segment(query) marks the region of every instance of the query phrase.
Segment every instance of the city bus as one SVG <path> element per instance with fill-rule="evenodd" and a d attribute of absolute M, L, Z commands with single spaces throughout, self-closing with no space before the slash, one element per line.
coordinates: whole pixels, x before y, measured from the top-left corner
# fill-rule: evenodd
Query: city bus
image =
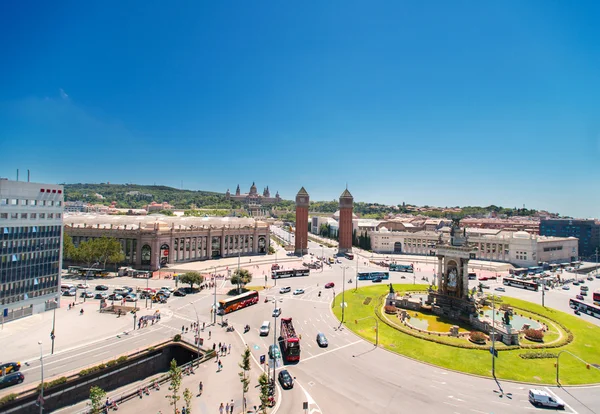
<path fill-rule="evenodd" d="M 344 254 L 345 258 L 347 258 L 348 260 L 352 260 L 354 259 L 354 255 L 351 253 L 346 253 Z"/>
<path fill-rule="evenodd" d="M 392 263 L 389 266 L 389 270 L 392 271 L 406 272 L 411 273 L 414 271 L 413 266 L 414 265 L 404 265 Z"/>
<path fill-rule="evenodd" d="M 596 318 L 600 318 L 600 306 L 593 304 L 588 304 L 581 300 L 575 299 L 569 299 L 569 306 L 573 309 L 577 311 L 585 313 Z"/>
<path fill-rule="evenodd" d="M 257 303 L 259 299 L 259 295 L 257 291 L 249 291 L 234 297 L 221 300 L 219 302 L 217 314 L 222 315 L 238 310 Z"/>
<path fill-rule="evenodd" d="M 385 280 L 389 279 L 389 272 L 358 272 L 357 277 L 358 280 L 371 280 L 379 278 L 383 280 Z"/>
<path fill-rule="evenodd" d="M 528 270 L 527 268 L 517 268 L 513 269 L 509 269 L 509 273 L 514 276 L 519 276 L 526 275 Z"/>
<path fill-rule="evenodd" d="M 272 279 L 286 278 L 291 277 L 296 277 L 309 276 L 310 272 L 310 269 L 306 268 L 300 268 L 296 269 L 289 269 L 283 270 L 279 269 L 275 270 L 272 271 Z"/>
<path fill-rule="evenodd" d="M 535 282 L 505 277 L 503 280 L 503 284 L 507 286 L 512 286 L 534 291 L 538 291 L 539 285 Z"/>
<path fill-rule="evenodd" d="M 593 303 L 596 305 L 600 306 L 600 290 L 595 290 L 593 294 Z"/>

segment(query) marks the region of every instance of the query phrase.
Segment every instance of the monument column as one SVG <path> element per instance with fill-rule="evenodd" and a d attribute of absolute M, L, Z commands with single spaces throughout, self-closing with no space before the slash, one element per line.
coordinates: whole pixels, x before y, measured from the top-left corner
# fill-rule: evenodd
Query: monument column
<path fill-rule="evenodd" d="M 438 265 L 437 282 L 438 290 L 441 289 L 442 282 L 443 268 L 443 260 L 442 256 L 438 256 Z"/>
<path fill-rule="evenodd" d="M 303 187 L 302 187 L 296 196 L 296 221 L 295 244 L 295 255 L 303 255 L 308 253 L 308 219 L 309 195 Z"/>
<path fill-rule="evenodd" d="M 462 260 L 463 264 L 463 272 L 462 276 L 463 284 L 462 288 L 463 290 L 463 296 L 464 298 L 468 298 L 468 294 L 469 290 L 468 285 L 468 259 L 464 259 Z"/>
<path fill-rule="evenodd" d="M 338 253 L 352 252 L 352 245 L 353 223 L 352 219 L 353 211 L 353 197 L 346 187 L 339 199 L 339 222 Z"/>

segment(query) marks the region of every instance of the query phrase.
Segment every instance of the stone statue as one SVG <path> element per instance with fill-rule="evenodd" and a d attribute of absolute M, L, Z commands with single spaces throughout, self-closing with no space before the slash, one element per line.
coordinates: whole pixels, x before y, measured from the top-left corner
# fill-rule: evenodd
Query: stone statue
<path fill-rule="evenodd" d="M 457 285 L 457 272 L 456 268 L 451 268 L 448 275 L 448 287 L 450 287 L 455 288 Z"/>
<path fill-rule="evenodd" d="M 389 285 L 390 292 L 388 293 L 392 294 L 396 293 L 395 292 L 393 288 L 393 286 L 391 282 Z"/>
<path fill-rule="evenodd" d="M 503 317 L 503 321 L 505 325 L 510 325 L 510 317 L 509 310 L 506 310 L 504 313 Z"/>

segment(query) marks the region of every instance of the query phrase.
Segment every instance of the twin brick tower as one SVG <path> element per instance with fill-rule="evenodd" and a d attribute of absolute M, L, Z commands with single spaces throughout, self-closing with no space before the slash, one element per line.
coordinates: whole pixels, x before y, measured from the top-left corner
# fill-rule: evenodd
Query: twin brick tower
<path fill-rule="evenodd" d="M 338 253 L 352 252 L 352 244 L 353 224 L 352 220 L 353 214 L 353 197 L 346 187 L 339 199 L 339 240 Z M 295 244 L 295 254 L 300 255 L 308 254 L 308 223 L 309 195 L 303 186 L 296 196 L 296 221 Z"/>

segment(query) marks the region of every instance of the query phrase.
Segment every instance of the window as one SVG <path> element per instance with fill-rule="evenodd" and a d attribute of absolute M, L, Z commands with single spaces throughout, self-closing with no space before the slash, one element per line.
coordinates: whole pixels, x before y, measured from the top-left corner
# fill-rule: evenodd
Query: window
<path fill-rule="evenodd" d="M 8 205 L 9 203 L 9 199 L 3 198 L 1 199 L 0 200 L 0 205 Z"/>
<path fill-rule="evenodd" d="M 40 219 L 45 219 L 45 213 L 40 213 L 39 216 Z"/>
<path fill-rule="evenodd" d="M 21 213 L 21 219 L 27 219 L 28 214 L 26 213 Z"/>
<path fill-rule="evenodd" d="M 52 219 L 54 218 L 54 214 L 52 213 L 48 213 L 48 219 Z"/>
<path fill-rule="evenodd" d="M 18 219 L 18 213 L 11 213 L 11 219 Z"/>
<path fill-rule="evenodd" d="M 62 201 L 57 201 L 56 204 L 58 206 L 62 206 Z"/>
<path fill-rule="evenodd" d="M 35 213 L 30 213 L 30 219 L 35 219 L 37 218 L 37 214 Z"/>
<path fill-rule="evenodd" d="M 0 219 L 8 219 L 8 213 L 0 213 Z"/>
<path fill-rule="evenodd" d="M 62 214 L 60 213 L 56 213 L 56 218 L 61 218 Z"/>
<path fill-rule="evenodd" d="M 37 204 L 37 200 L 30 200 L 30 206 L 36 206 Z"/>
<path fill-rule="evenodd" d="M 17 205 L 18 204 L 18 200 L 16 199 L 10 199 L 9 204 L 15 206 L 13 205 Z"/>
<path fill-rule="evenodd" d="M 48 205 L 51 206 L 55 205 L 54 204 L 54 203 L 51 199 L 49 202 L 48 200 Z"/>
<path fill-rule="evenodd" d="M 26 200 L 20 200 L 20 201 L 21 206 L 25 206 L 29 203 L 27 201 L 29 200 L 24 199 Z"/>

